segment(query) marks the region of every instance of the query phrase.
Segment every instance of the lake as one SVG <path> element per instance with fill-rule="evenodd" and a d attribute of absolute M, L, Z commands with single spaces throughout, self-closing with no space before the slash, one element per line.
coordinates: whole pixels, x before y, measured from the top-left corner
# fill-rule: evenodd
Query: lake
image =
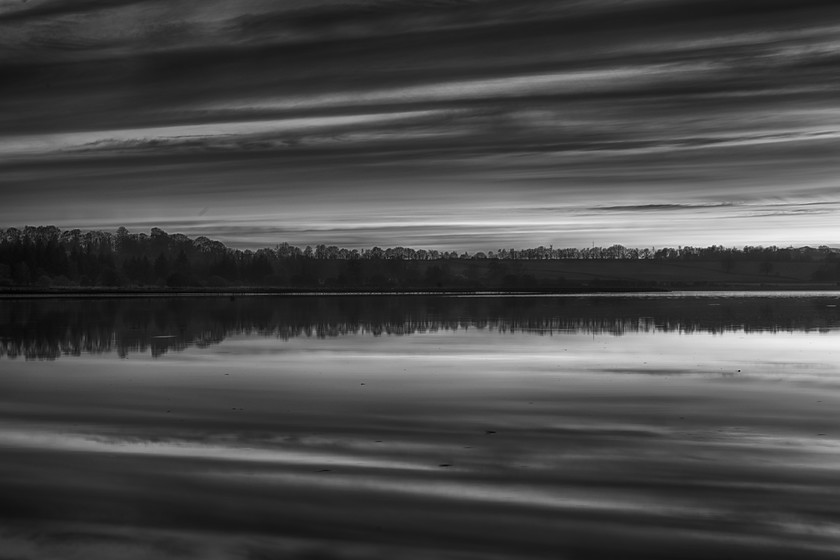
<path fill-rule="evenodd" d="M 366 559 L 753 558 L 839 558 L 840 550 L 840 293 L 690 293 L 596 296 L 270 296 L 0 300 L 0 558 Z"/>

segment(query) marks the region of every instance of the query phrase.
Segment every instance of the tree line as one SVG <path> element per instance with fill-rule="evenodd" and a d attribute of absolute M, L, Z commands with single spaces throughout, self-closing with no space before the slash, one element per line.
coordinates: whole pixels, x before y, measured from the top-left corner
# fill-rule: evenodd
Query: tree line
<path fill-rule="evenodd" d="M 787 261 L 833 263 L 840 260 L 840 251 L 827 246 L 793 248 L 750 246 L 739 248 L 716 246 L 704 247 L 628 248 L 618 244 L 609 247 L 569 248 L 540 247 L 525 249 L 500 249 L 475 253 L 396 247 L 388 248 L 350 249 L 324 245 L 298 247 L 285 243 L 255 251 L 234 249 L 204 237 L 190 238 L 182 234 L 171 234 L 154 227 L 149 233 L 131 233 L 122 226 L 114 233 L 102 231 L 61 230 L 54 226 L 28 226 L 24 228 L 0 229 L 0 286 L 50 287 L 54 286 L 153 287 L 202 287 L 269 286 L 292 288 L 428 288 L 441 287 L 510 288 L 523 287 L 530 279 L 516 277 L 505 263 L 540 260 L 632 260 L 667 261 L 718 260 L 725 270 L 740 261 L 782 262 Z M 481 261 L 481 266 L 467 264 Z"/>

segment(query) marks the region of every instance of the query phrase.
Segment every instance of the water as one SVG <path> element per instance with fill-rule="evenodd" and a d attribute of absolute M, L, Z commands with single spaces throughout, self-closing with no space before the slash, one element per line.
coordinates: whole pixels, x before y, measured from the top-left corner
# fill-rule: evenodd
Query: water
<path fill-rule="evenodd" d="M 840 295 L 782 293 L 588 297 L 241 297 L 0 301 L 0 557 L 17 558 L 677 558 L 837 558 L 840 546 Z"/>

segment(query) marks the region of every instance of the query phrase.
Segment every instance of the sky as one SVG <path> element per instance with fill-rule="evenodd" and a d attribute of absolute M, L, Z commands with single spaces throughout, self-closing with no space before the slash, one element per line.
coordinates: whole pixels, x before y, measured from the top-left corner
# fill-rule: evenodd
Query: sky
<path fill-rule="evenodd" d="M 840 245 L 840 5 L 834 0 L 426 0 L 202 0 L 0 0 L 0 228 L 52 224 L 64 228 L 146 231 L 153 227 L 192 236 L 205 235 L 239 248 L 327 243 L 351 248 L 395 246 L 469 251 L 533 247 L 727 245 Z"/>

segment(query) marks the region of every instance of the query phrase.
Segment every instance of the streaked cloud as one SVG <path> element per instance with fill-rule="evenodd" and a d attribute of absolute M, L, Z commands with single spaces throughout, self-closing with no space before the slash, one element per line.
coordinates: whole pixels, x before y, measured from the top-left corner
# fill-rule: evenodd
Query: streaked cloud
<path fill-rule="evenodd" d="M 344 128 L 356 132 L 369 125 L 386 122 L 400 121 L 404 122 L 433 115 L 438 112 L 430 110 L 398 113 L 345 115 L 254 121 L 224 122 L 113 130 L 91 131 L 10 137 L 0 140 L 0 154 L 7 157 L 24 156 L 53 156 L 76 152 L 97 152 L 170 149 L 198 144 L 205 149 L 230 147 L 236 149 L 247 149 L 246 142 L 292 134 L 306 134 L 327 129 L 333 134 L 340 134 Z M 267 145 L 273 148 L 278 147 L 274 143 Z M 255 148 L 266 147 L 257 143 Z M 291 136 L 287 142 L 292 145 Z"/>
<path fill-rule="evenodd" d="M 165 226 L 171 230 L 208 235 L 244 248 L 284 241 L 354 246 L 435 244 L 440 249 L 484 250 L 496 246 L 611 244 L 639 245 L 720 244 L 838 244 L 836 195 L 840 137 L 838 5 L 823 1 L 764 3 L 759 14 L 751 2 L 642 1 L 556 2 L 552 1 L 350 2 L 169 2 L 32 0 L 0 3 L 0 104 L 0 222 L 7 226 L 52 223 L 65 227 Z M 800 207 L 761 209 L 781 196 L 801 204 L 827 202 L 819 211 Z M 521 203 L 558 209 L 551 215 L 513 209 Z"/>

